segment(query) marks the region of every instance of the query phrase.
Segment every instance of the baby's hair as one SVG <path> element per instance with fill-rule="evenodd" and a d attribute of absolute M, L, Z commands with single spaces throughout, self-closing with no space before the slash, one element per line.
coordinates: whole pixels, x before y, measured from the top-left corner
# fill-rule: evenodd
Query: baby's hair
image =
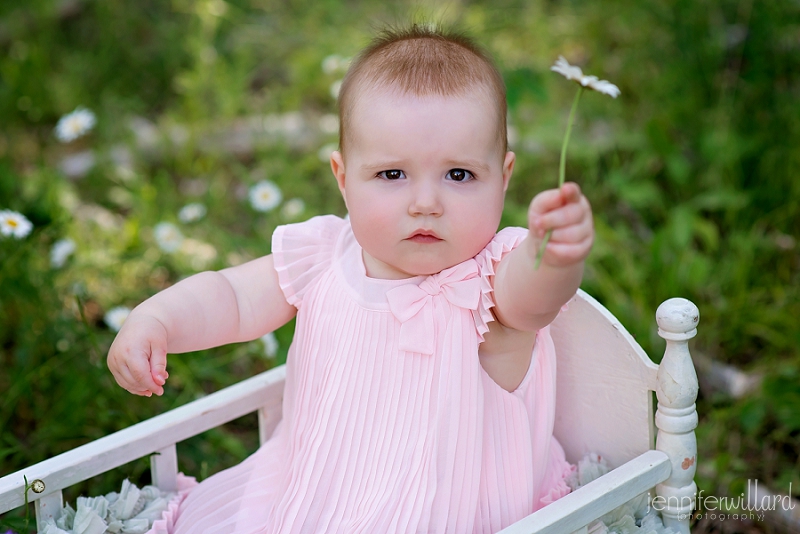
<path fill-rule="evenodd" d="M 477 90 L 496 105 L 498 142 L 504 154 L 507 149 L 507 131 L 506 118 L 507 108 L 505 86 L 501 75 L 488 54 L 469 37 L 462 33 L 445 29 L 432 25 L 414 24 L 404 29 L 389 28 L 381 31 L 363 51 L 355 58 L 343 80 L 339 93 L 340 149 L 344 153 L 353 108 L 359 91 L 378 88 L 396 88 L 402 93 L 417 96 L 459 96 Z"/>

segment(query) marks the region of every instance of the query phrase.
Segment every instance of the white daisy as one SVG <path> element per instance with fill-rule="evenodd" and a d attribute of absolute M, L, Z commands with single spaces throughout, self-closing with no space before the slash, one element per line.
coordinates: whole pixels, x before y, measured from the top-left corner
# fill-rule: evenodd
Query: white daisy
<path fill-rule="evenodd" d="M 0 210 L 0 233 L 4 236 L 12 236 L 17 239 L 21 239 L 27 236 L 31 231 L 33 227 L 32 223 L 22 214 L 11 210 Z"/>
<path fill-rule="evenodd" d="M 351 58 L 341 56 L 337 54 L 332 54 L 323 59 L 322 64 L 322 69 L 325 74 L 333 74 L 339 72 L 345 72 L 348 68 L 351 62 Z"/>
<path fill-rule="evenodd" d="M 323 59 L 322 64 L 322 69 L 325 74 L 332 74 L 336 72 L 340 69 L 340 65 L 342 58 L 338 54 L 334 54 L 328 56 Z"/>
<path fill-rule="evenodd" d="M 284 113 L 280 118 L 281 124 L 280 128 L 283 135 L 288 138 L 295 138 L 301 136 L 306 129 L 305 120 L 300 112 L 293 111 Z"/>
<path fill-rule="evenodd" d="M 249 193 L 249 199 L 252 207 L 257 211 L 266 212 L 270 211 L 277 207 L 282 202 L 282 193 L 276 184 L 268 180 L 262 180 L 250 188 Z"/>
<path fill-rule="evenodd" d="M 600 80 L 595 76 L 584 76 L 580 83 L 584 86 L 606 95 L 616 98 L 620 93 L 619 87 L 605 80 Z"/>
<path fill-rule="evenodd" d="M 212 262 L 216 259 L 218 254 L 216 249 L 210 244 L 190 238 L 186 238 L 182 243 L 180 249 L 181 253 L 187 256 L 193 269 L 200 270 L 204 270 L 208 268 Z"/>
<path fill-rule="evenodd" d="M 96 158 L 94 154 L 91 150 L 85 150 L 65 156 L 58 164 L 59 167 L 66 176 L 73 179 L 81 178 L 87 174 L 96 164 Z"/>
<path fill-rule="evenodd" d="M 334 114 L 326 114 L 321 116 L 319 120 L 319 127 L 321 132 L 327 135 L 331 135 L 339 133 L 339 121 L 338 117 Z"/>
<path fill-rule="evenodd" d="M 169 253 L 175 252 L 180 248 L 184 238 L 180 231 L 174 224 L 166 222 L 161 222 L 154 227 L 154 234 L 158 247 L 163 251 Z"/>
<path fill-rule="evenodd" d="M 94 126 L 96 122 L 96 116 L 89 110 L 78 106 L 76 110 L 62 117 L 58 122 L 55 129 L 55 134 L 59 141 L 66 143 L 78 138 L 89 132 Z"/>
<path fill-rule="evenodd" d="M 283 206 L 281 212 L 282 216 L 286 219 L 293 219 L 297 217 L 302 214 L 305 209 L 305 205 L 303 200 L 299 198 L 293 198 L 286 201 Z"/>
<path fill-rule="evenodd" d="M 113 331 L 118 332 L 131 311 L 130 309 L 124 306 L 121 306 L 110 309 L 104 316 L 104 321 Z"/>
<path fill-rule="evenodd" d="M 191 203 L 184 206 L 178 213 L 178 219 L 184 223 L 189 223 L 197 221 L 201 219 L 206 215 L 207 211 L 206 207 L 200 203 Z"/>
<path fill-rule="evenodd" d="M 277 353 L 278 347 L 279 349 L 279 344 L 275 335 L 274 332 L 271 332 L 266 334 L 260 338 L 264 346 L 264 350 L 265 354 L 268 358 L 273 358 Z"/>
<path fill-rule="evenodd" d="M 580 67 L 570 65 L 563 56 L 559 56 L 558 60 L 555 63 L 550 70 L 561 74 L 567 78 L 567 79 L 579 82 L 584 77 Z"/>
<path fill-rule="evenodd" d="M 330 158 L 332 153 L 338 149 L 338 145 L 334 143 L 330 143 L 323 146 L 319 149 L 317 154 L 320 161 L 326 164 L 330 162 Z"/>
<path fill-rule="evenodd" d="M 559 56 L 555 64 L 551 66 L 551 70 L 563 75 L 568 79 L 576 82 L 583 86 L 615 98 L 620 94 L 619 88 L 613 84 L 605 80 L 599 80 L 596 76 L 588 75 L 584 75 L 579 67 L 570 65 L 563 56 Z"/>
<path fill-rule="evenodd" d="M 76 248 L 76 243 L 71 239 L 65 238 L 55 242 L 50 251 L 50 260 L 52 268 L 60 268 L 64 266 L 69 256 L 73 254 Z"/>
<path fill-rule="evenodd" d="M 338 99 L 339 94 L 343 81 L 344 80 L 338 80 L 334 82 L 331 85 L 329 90 L 331 95 L 334 99 Z"/>

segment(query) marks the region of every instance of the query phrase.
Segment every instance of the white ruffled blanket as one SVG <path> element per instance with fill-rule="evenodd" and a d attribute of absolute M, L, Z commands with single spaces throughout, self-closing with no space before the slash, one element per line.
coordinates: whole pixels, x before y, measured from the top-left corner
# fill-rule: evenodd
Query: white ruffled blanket
<path fill-rule="evenodd" d="M 48 520 L 38 534 L 168 534 L 174 522 L 178 508 L 188 492 L 198 482 L 192 477 L 187 477 L 178 473 L 178 492 L 163 492 L 154 486 L 145 486 L 140 489 L 125 479 L 119 493 L 113 492 L 97 497 L 77 497 L 77 511 L 68 504 L 64 507 L 56 520 Z"/>
<path fill-rule="evenodd" d="M 120 491 L 97 497 L 78 497 L 76 511 L 67 503 L 57 520 L 49 520 L 38 534 L 168 534 L 172 527 L 180 504 L 192 487 L 197 484 L 194 478 L 178 473 L 178 492 L 166 493 L 153 486 L 146 486 L 140 489 L 126 479 Z M 589 534 L 679 534 L 672 529 L 664 526 L 660 516 L 649 504 L 649 493 L 644 493 L 591 523 L 588 527 Z M 610 468 L 598 454 L 587 454 L 577 465 L 572 474 L 566 481 L 573 491 L 608 472 Z"/>

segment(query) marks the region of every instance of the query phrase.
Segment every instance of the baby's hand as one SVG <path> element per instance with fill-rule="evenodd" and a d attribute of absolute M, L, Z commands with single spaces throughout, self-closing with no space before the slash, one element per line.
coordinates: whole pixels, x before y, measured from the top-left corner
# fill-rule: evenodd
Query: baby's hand
<path fill-rule="evenodd" d="M 564 267 L 583 261 L 589 254 L 594 238 L 593 220 L 590 205 L 577 184 L 568 181 L 558 189 L 546 190 L 535 196 L 530 205 L 528 212 L 529 233 L 536 243 L 536 252 L 548 229 L 553 230 L 542 259 L 543 263 L 556 267 Z"/>
<path fill-rule="evenodd" d="M 167 333 L 161 322 L 148 315 L 139 315 L 134 311 L 127 318 L 112 344 L 107 357 L 107 363 L 118 384 L 131 393 L 148 397 L 154 394 L 163 395 L 163 385 L 169 375 L 166 371 Z"/>

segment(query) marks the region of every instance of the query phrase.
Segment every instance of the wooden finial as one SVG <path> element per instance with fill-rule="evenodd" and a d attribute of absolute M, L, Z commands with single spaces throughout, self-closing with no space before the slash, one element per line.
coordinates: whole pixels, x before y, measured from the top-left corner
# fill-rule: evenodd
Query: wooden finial
<path fill-rule="evenodd" d="M 688 347 L 688 340 L 696 335 L 700 312 L 693 303 L 683 298 L 673 298 L 661 303 L 655 315 L 659 327 L 658 334 L 667 341 L 667 346 L 657 376 L 657 389 L 658 407 L 655 419 L 658 432 L 655 448 L 667 454 L 671 460 L 672 470 L 670 477 L 656 488 L 656 496 L 652 505 L 661 512 L 665 525 L 683 534 L 689 534 L 689 518 L 695 506 L 697 487 L 694 481 L 697 462 L 697 446 L 694 430 L 699 422 L 695 403 L 698 391 L 698 381 Z"/>

